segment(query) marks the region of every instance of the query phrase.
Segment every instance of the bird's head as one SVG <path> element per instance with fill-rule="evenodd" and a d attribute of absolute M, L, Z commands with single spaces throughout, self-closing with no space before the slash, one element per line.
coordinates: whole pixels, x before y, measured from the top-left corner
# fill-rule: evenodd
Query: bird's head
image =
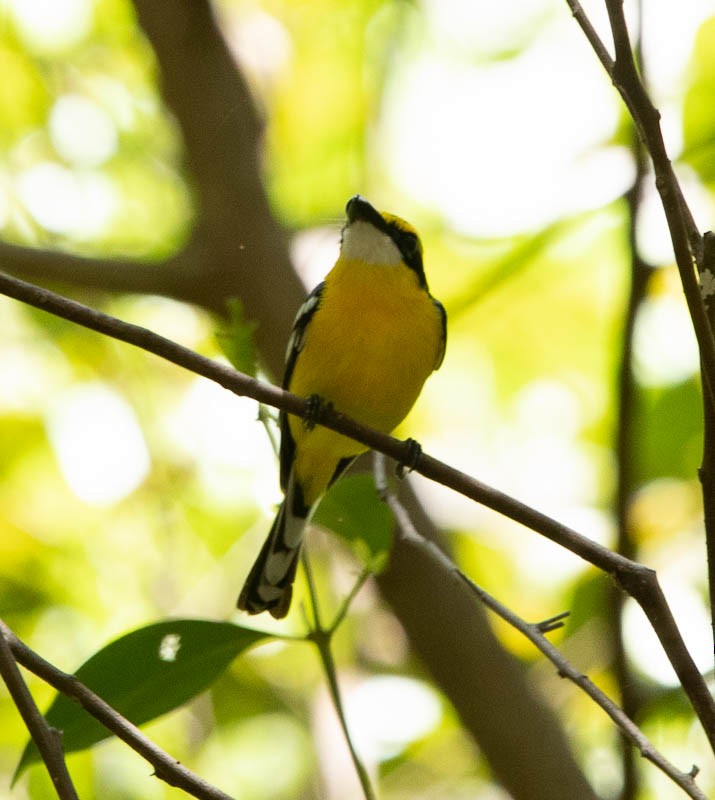
<path fill-rule="evenodd" d="M 415 272 L 421 285 L 426 286 L 422 256 L 423 252 L 420 239 L 413 227 L 403 219 L 389 213 L 377 211 L 369 202 L 359 195 L 354 195 L 345 206 L 347 219 L 342 231 L 341 244 L 341 257 L 378 265 L 395 266 L 404 263 Z"/>

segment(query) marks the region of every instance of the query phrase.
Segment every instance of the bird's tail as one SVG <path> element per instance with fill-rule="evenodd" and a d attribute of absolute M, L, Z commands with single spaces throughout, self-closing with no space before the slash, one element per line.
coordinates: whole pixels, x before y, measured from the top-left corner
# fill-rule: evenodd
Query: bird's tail
<path fill-rule="evenodd" d="M 276 620 L 285 617 L 288 612 L 292 596 L 292 589 L 297 567 L 307 514 L 299 515 L 291 511 L 290 492 L 282 503 L 266 540 L 246 580 L 238 600 L 238 608 L 246 611 L 250 614 L 257 614 L 267 610 Z"/>

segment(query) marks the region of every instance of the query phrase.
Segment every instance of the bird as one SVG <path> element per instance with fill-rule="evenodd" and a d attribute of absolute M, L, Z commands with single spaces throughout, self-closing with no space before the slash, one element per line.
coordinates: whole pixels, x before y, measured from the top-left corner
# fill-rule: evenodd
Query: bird
<path fill-rule="evenodd" d="M 404 419 L 416 401 L 428 376 L 443 363 L 447 334 L 447 316 L 443 305 L 430 294 L 423 265 L 423 248 L 417 232 L 408 222 L 392 214 L 378 211 L 363 197 L 355 194 L 347 203 L 338 259 L 323 281 L 314 288 L 298 311 L 288 343 L 282 388 L 326 406 L 384 433 L 391 433 Z M 267 610 L 276 620 L 287 616 L 306 523 L 325 491 L 343 474 L 355 458 L 369 448 L 345 436 L 281 411 L 280 418 L 280 483 L 284 497 L 269 533 L 238 598 L 238 608 L 254 615 Z"/>

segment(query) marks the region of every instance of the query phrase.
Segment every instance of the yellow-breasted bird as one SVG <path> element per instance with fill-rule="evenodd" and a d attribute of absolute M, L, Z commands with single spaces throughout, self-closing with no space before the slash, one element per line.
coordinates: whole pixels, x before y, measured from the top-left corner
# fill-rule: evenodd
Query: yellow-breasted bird
<path fill-rule="evenodd" d="M 389 434 L 406 416 L 419 395 L 426 378 L 442 363 L 446 341 L 446 314 L 442 305 L 430 295 L 423 267 L 422 246 L 416 231 L 400 217 L 380 212 L 358 194 L 348 201 L 338 260 L 325 279 L 313 290 L 297 314 L 287 350 L 283 388 L 298 395 L 315 397 L 364 424 Z M 285 496 L 269 534 L 247 578 L 237 604 L 252 615 L 268 610 L 274 618 L 283 618 L 288 612 L 304 529 L 311 511 L 325 491 L 366 447 L 323 426 L 307 427 L 302 419 L 281 412 L 280 481 Z"/>

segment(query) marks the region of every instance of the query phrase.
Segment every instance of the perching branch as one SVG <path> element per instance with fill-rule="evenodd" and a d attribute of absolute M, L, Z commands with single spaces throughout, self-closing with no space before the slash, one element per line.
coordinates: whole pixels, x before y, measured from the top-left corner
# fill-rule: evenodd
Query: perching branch
<path fill-rule="evenodd" d="M 230 796 L 209 784 L 174 759 L 149 739 L 135 726 L 123 717 L 103 700 L 73 676 L 60 670 L 29 648 L 0 620 L 0 639 L 5 647 L 9 646 L 15 660 L 63 694 L 79 703 L 84 709 L 116 736 L 127 744 L 152 765 L 156 777 L 200 800 L 234 800 Z"/>
<path fill-rule="evenodd" d="M 22 677 L 9 643 L 0 629 L 0 674 L 42 758 L 60 800 L 79 800 L 66 765 L 62 743 L 61 732 L 50 726 L 40 712 Z"/>
<path fill-rule="evenodd" d="M 684 642 L 653 570 L 616 553 L 540 512 L 426 454 L 422 454 L 414 467 L 415 471 L 537 532 L 611 575 L 643 608 L 702 724 L 711 745 L 715 750 L 715 703 Z M 240 396 L 246 396 L 304 418 L 311 410 L 305 399 L 242 374 L 139 326 L 127 323 L 44 289 L 0 273 L 0 293 L 119 340 L 132 344 L 217 383 Z M 316 423 L 341 433 L 400 462 L 413 459 L 411 443 L 402 441 L 356 422 L 326 406 Z"/>
<path fill-rule="evenodd" d="M 688 773 L 679 770 L 662 755 L 625 713 L 586 676 L 576 670 L 560 652 L 548 640 L 544 634 L 562 626 L 565 613 L 543 623 L 528 623 L 517 615 L 472 581 L 438 548 L 418 532 L 405 509 L 388 486 L 383 457 L 378 455 L 375 468 L 376 484 L 383 501 L 387 503 L 398 522 L 399 537 L 409 541 L 428 557 L 439 562 L 446 573 L 464 582 L 483 604 L 528 638 L 557 668 L 559 676 L 567 678 L 577 685 L 599 706 L 604 710 L 631 743 L 640 751 L 641 755 L 666 774 L 691 797 L 697 800 L 707 800 L 694 781 L 699 770 L 694 765 Z"/>

